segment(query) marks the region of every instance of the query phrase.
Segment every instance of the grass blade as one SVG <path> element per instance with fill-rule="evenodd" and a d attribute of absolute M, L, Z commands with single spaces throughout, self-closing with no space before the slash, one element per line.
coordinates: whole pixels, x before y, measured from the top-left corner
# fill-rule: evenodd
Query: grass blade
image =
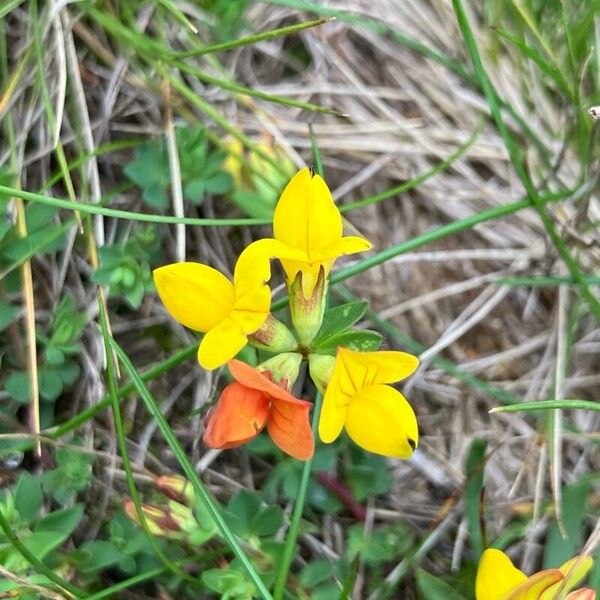
<path fill-rule="evenodd" d="M 310 28 L 324 24 L 335 20 L 332 16 L 318 19 L 280 28 L 230 41 L 208 46 L 200 47 L 185 51 L 173 53 L 175 57 L 180 58 L 194 57 L 230 50 L 236 48 L 254 44 L 259 42 L 273 39 L 277 37 L 285 36 Z"/>
<path fill-rule="evenodd" d="M 503 413 L 526 412 L 545 410 L 551 410 L 562 409 L 569 410 L 578 409 L 585 410 L 600 411 L 600 402 L 591 401 L 579 399 L 566 399 L 558 400 L 548 400 L 532 402 L 527 402 L 499 407 L 495 407 L 488 412 L 493 413 Z"/>
<path fill-rule="evenodd" d="M 37 202 L 47 205 L 88 214 L 96 214 L 135 221 L 171 224 L 182 224 L 197 226 L 234 226 L 267 224 L 272 221 L 266 219 L 247 218 L 227 219 L 183 218 L 167 215 L 157 215 L 127 211 L 94 205 L 90 205 L 81 203 L 75 204 L 67 200 L 55 198 L 32 192 L 23 191 L 16 188 L 0 185 L 0 197 L 4 195 L 17 197 L 30 202 Z"/>

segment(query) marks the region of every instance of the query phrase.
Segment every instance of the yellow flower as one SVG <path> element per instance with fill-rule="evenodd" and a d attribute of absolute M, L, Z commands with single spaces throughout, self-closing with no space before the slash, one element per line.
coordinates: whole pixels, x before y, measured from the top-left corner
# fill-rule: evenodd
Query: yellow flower
<path fill-rule="evenodd" d="M 299 253 L 272 239 L 263 239 L 250 244 L 241 254 L 235 266 L 233 282 L 214 268 L 200 263 L 186 262 L 171 264 L 158 268 L 153 272 L 155 285 L 163 304 L 174 319 L 190 329 L 205 333 L 198 350 L 198 360 L 205 369 L 215 369 L 234 357 L 246 344 L 250 335 L 260 329 L 270 313 L 271 294 L 267 283 L 271 276 L 269 258 L 274 257 L 297 257 Z"/>
<path fill-rule="evenodd" d="M 566 600 L 594 600 L 596 595 L 593 590 L 586 588 L 570 592 L 585 576 L 593 564 L 591 557 L 575 557 L 559 568 L 543 570 L 529 577 L 515 567 L 509 557 L 502 551 L 495 549 L 487 549 L 483 553 L 479 563 L 476 579 L 476 600 L 552 600 L 559 598 Z M 561 594 L 557 596 L 560 589 Z"/>
<path fill-rule="evenodd" d="M 387 384 L 402 380 L 414 372 L 419 364 L 415 356 L 398 351 L 358 352 L 339 347 L 330 379 L 326 387 L 319 424 L 319 435 L 323 442 L 330 443 L 338 437 L 344 427 L 352 440 L 370 452 L 398 458 L 409 458 L 418 444 L 418 429 L 415 414 L 406 399 L 396 390 Z"/>
<path fill-rule="evenodd" d="M 367 250 L 372 246 L 365 238 L 351 236 L 343 237 L 343 227 L 341 215 L 324 180 L 307 168 L 302 168 L 290 181 L 282 193 L 275 210 L 273 221 L 274 237 L 287 246 L 301 251 L 303 257 L 299 260 L 284 258 L 281 261 L 287 277 L 288 285 L 292 284 L 298 273 L 302 273 L 302 291 L 306 297 L 310 298 L 317 282 L 321 267 L 326 278 L 336 258 L 345 255 Z"/>

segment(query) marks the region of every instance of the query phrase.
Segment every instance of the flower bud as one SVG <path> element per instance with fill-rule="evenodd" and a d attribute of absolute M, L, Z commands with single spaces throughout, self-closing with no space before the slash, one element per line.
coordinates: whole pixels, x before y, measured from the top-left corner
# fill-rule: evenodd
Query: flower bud
<path fill-rule="evenodd" d="M 332 372 L 335 361 L 335 357 L 327 355 L 311 354 L 309 357 L 309 370 L 311 378 L 319 391 L 324 394 Z"/>
<path fill-rule="evenodd" d="M 302 344 L 308 347 L 319 331 L 321 327 L 325 310 L 327 288 L 327 284 L 323 267 L 321 267 L 316 282 L 309 297 L 305 297 L 302 280 L 305 273 L 299 271 L 289 287 L 289 303 L 291 316 L 294 327 Z"/>
<path fill-rule="evenodd" d="M 157 489 L 170 499 L 185 505 L 192 507 L 196 505 L 196 497 L 192 485 L 183 477 L 174 473 L 173 475 L 164 475 L 155 479 L 154 484 Z"/>
<path fill-rule="evenodd" d="M 165 507 L 145 503 L 140 506 L 150 532 L 154 535 L 176 540 L 185 538 L 187 533 L 197 527 L 196 521 L 190 508 L 170 499 Z M 130 499 L 127 499 L 124 504 L 124 509 L 126 513 L 132 520 L 138 524 L 140 523 L 134 502 Z"/>
<path fill-rule="evenodd" d="M 300 366 L 303 358 L 300 354 L 292 352 L 287 352 L 276 355 L 257 366 L 257 370 L 268 376 L 273 382 L 279 385 L 287 391 L 290 392 L 298 377 Z"/>
<path fill-rule="evenodd" d="M 270 314 L 262 326 L 252 334 L 248 336 L 249 342 L 257 348 L 274 353 L 288 352 L 297 348 L 298 342 L 286 325 Z"/>

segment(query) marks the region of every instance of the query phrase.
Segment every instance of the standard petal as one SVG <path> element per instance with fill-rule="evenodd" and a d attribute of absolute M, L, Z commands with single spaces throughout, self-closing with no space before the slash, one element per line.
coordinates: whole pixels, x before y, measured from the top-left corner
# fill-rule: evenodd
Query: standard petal
<path fill-rule="evenodd" d="M 357 390 L 375 384 L 388 384 L 403 380 L 410 375 L 417 369 L 419 362 L 418 358 L 410 354 L 398 351 L 357 352 L 340 346 L 335 360 L 341 362 Z"/>
<path fill-rule="evenodd" d="M 282 450 L 291 456 L 300 460 L 309 460 L 314 454 L 314 439 L 309 420 L 309 414 L 311 403 L 303 401 L 292 403 L 278 399 L 274 399 L 271 405 L 271 411 L 267 423 L 267 430 L 276 445 Z"/>
<path fill-rule="evenodd" d="M 216 405 L 209 415 L 206 422 L 206 430 L 203 438 L 206 445 L 212 448 L 232 448 L 245 443 L 256 437 L 265 425 L 269 412 L 269 400 L 264 394 L 257 390 L 247 388 L 241 384 L 234 382 L 226 387 L 222 393 Z"/>
<path fill-rule="evenodd" d="M 389 386 L 378 384 L 363 389 L 352 398 L 348 406 L 345 423 L 346 431 L 354 442 L 368 451 L 386 456 L 398 458 L 409 458 L 418 444 L 418 428 L 416 419 L 413 409 L 400 392 Z"/>
<path fill-rule="evenodd" d="M 222 322 L 208 332 L 203 338 L 200 344 L 198 352 L 198 360 L 201 366 L 208 370 L 218 368 L 234 357 L 247 343 L 247 337 L 242 331 L 239 324 L 229 318 Z"/>
<path fill-rule="evenodd" d="M 154 281 L 160 298 L 169 313 L 179 322 L 185 326 L 197 331 L 206 332 L 227 317 L 234 304 L 234 289 L 232 284 L 222 273 L 211 267 L 199 263 L 183 262 L 164 266 L 153 270 Z"/>
<path fill-rule="evenodd" d="M 491 548 L 484 551 L 479 562 L 476 578 L 476 600 L 498 600 L 504 595 L 508 593 L 519 585 L 527 580 L 526 575 L 514 566 L 511 560 L 504 552 Z"/>
<path fill-rule="evenodd" d="M 515 588 L 506 596 L 506 600 L 540 600 L 544 592 L 552 588 L 555 584 L 563 579 L 562 573 L 557 569 L 550 569 L 539 572 L 533 575 Z"/>
<path fill-rule="evenodd" d="M 308 254 L 309 262 L 312 262 L 311 252 L 320 248 L 334 243 L 342 237 L 342 220 L 338 209 L 324 180 L 318 175 L 313 175 L 307 167 L 299 171 L 290 181 L 284 190 L 275 209 L 273 221 L 274 237 L 289 246 L 303 250 Z"/>
<path fill-rule="evenodd" d="M 306 401 L 297 399 L 288 392 L 269 379 L 266 375 L 240 360 L 235 359 L 228 361 L 228 367 L 235 380 L 246 386 L 260 391 L 265 393 L 271 398 L 278 399 L 291 404 L 305 405 Z"/>

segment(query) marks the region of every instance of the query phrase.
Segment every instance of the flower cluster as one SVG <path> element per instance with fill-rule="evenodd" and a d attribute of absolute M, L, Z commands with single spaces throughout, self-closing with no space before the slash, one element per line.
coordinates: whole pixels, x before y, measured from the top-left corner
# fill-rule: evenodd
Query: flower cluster
<path fill-rule="evenodd" d="M 570 560 L 559 568 L 543 570 L 529 577 L 515 567 L 509 557 L 500 550 L 491 548 L 484 551 L 479 564 L 476 579 L 476 600 L 552 600 L 556 598 L 564 598 L 564 600 L 595 600 L 596 592 L 588 587 L 572 591 L 583 579 L 594 563 L 591 557 L 576 557 Z"/>
<path fill-rule="evenodd" d="M 418 429 L 414 412 L 404 397 L 390 385 L 409 376 L 418 366 L 417 358 L 404 352 L 375 350 L 367 344 L 351 344 L 352 336 L 329 336 L 330 346 L 317 343 L 324 328 L 333 329 L 324 318 L 330 272 L 337 257 L 369 250 L 371 244 L 360 236 L 344 236 L 342 217 L 324 180 L 308 168 L 303 168 L 290 180 L 277 203 L 273 218 L 273 237 L 255 241 L 242 251 L 235 266 L 232 280 L 217 270 L 204 264 L 185 262 L 163 266 L 154 271 L 154 279 L 160 298 L 170 314 L 182 325 L 204 334 L 198 350 L 199 364 L 208 370 L 227 364 L 234 381 L 226 387 L 207 418 L 204 442 L 211 448 L 233 448 L 250 441 L 265 428 L 277 446 L 286 453 L 300 460 L 308 460 L 314 453 L 314 439 L 310 423 L 311 402 L 296 398 L 291 393 L 303 360 L 308 360 L 310 376 L 324 396 L 318 431 L 324 443 L 334 442 L 344 427 L 353 441 L 371 452 L 398 458 L 409 458 L 418 444 Z M 285 273 L 293 332 L 271 314 L 270 261 L 275 258 L 280 261 Z M 275 355 L 255 368 L 234 358 L 248 342 Z"/>

